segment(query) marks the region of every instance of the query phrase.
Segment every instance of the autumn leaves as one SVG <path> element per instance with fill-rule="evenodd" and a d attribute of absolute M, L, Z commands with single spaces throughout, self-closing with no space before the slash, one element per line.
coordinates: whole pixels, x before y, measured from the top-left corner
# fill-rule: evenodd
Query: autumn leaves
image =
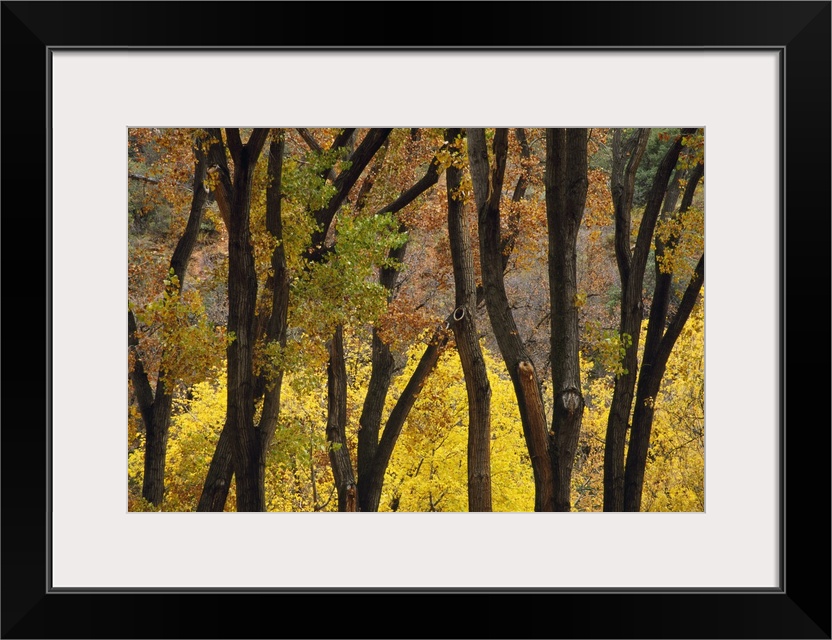
<path fill-rule="evenodd" d="M 132 130 L 131 171 L 149 180 L 132 180 L 131 202 L 151 196 L 188 220 L 170 224 L 168 233 L 136 231 L 135 247 L 156 246 L 153 256 L 131 252 L 130 261 L 151 260 L 131 270 L 131 402 L 131 509 L 277 510 L 639 510 L 645 483 L 651 508 L 688 508 L 696 504 L 701 419 L 692 420 L 689 439 L 670 428 L 663 417 L 683 398 L 697 398 L 696 378 L 677 366 L 696 368 L 702 345 L 688 332 L 687 319 L 699 313 L 702 279 L 700 132 L 647 130 L 523 129 L 412 130 L 408 129 Z M 186 239 L 193 246 L 225 248 L 224 270 L 185 279 L 190 254 L 164 265 L 162 255 Z M 154 259 L 188 284 L 173 289 L 148 278 Z M 662 373 L 670 367 L 691 384 L 669 397 L 662 391 Z M 645 203 L 634 193 L 639 169 L 653 177 Z M 649 469 L 660 461 L 681 472 L 658 478 Z M 198 336 L 221 340 L 225 355 Z M 660 145 L 659 157 L 651 159 L 647 143 Z M 663 491 L 686 499 L 655 499 Z M 688 442 L 674 451 L 667 442 Z"/>

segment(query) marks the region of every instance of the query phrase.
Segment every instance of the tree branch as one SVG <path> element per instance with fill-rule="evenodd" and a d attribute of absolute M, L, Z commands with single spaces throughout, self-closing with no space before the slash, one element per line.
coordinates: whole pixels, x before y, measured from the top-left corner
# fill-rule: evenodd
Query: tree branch
<path fill-rule="evenodd" d="M 356 130 L 355 128 L 348 128 L 342 130 L 335 138 L 331 146 L 330 145 L 330 150 L 334 150 L 346 146 Z"/>
<path fill-rule="evenodd" d="M 307 128 L 296 128 L 296 130 L 312 151 L 317 154 L 323 153 L 323 149 Z M 335 171 L 331 167 L 320 175 L 323 179 L 334 180 L 335 178 Z"/>
<path fill-rule="evenodd" d="M 254 128 L 244 148 L 246 153 L 251 157 L 255 158 L 259 158 L 270 130 L 269 128 Z"/>
<path fill-rule="evenodd" d="M 227 160 L 226 150 L 221 131 L 217 128 L 205 129 L 211 138 L 211 142 L 208 151 L 208 157 L 209 171 L 217 177 L 217 184 L 214 192 L 218 207 L 227 229 L 229 229 L 231 205 L 233 193 L 233 187 Z"/>
<path fill-rule="evenodd" d="M 178 278 L 180 291 L 184 284 L 187 267 L 198 237 L 202 216 L 207 199 L 207 193 L 204 188 L 204 183 L 207 173 L 207 159 L 202 147 L 204 140 L 198 139 L 193 148 L 194 155 L 196 160 L 194 170 L 192 202 L 186 228 L 179 240 L 173 253 L 170 263 L 170 267 Z"/>
<path fill-rule="evenodd" d="M 321 153 L 323 150 L 307 128 L 296 128 L 296 130 L 304 141 L 305 141 L 311 150 L 317 153 Z"/>
<path fill-rule="evenodd" d="M 651 129 L 637 129 L 623 145 L 621 141 L 622 129 L 615 129 L 613 136 L 613 163 L 611 177 L 611 190 L 615 211 L 615 252 L 619 271 L 623 286 L 628 281 L 632 259 L 630 246 L 631 212 L 636 172 L 646 148 Z"/>
<path fill-rule="evenodd" d="M 227 144 L 235 164 L 239 164 L 243 150 L 243 144 L 241 140 L 239 128 L 225 128 Z"/>
<path fill-rule="evenodd" d="M 374 185 L 376 179 L 384 162 L 389 145 L 389 137 L 383 143 L 363 181 L 356 197 L 355 204 L 356 213 L 364 210 L 368 196 Z"/>
<path fill-rule="evenodd" d="M 678 309 L 671 320 L 659 347 L 657 358 L 666 362 L 675 343 L 690 315 L 698 297 L 704 282 L 704 252 L 698 262 L 684 293 Z"/>
<path fill-rule="evenodd" d="M 682 133 L 665 155 L 657 171 L 652 185 L 647 197 L 644 213 L 640 224 L 635 247 L 632 257 L 632 267 L 637 279 L 640 280 L 643 274 L 653 237 L 655 227 L 668 186 L 668 182 L 673 171 L 676 166 L 682 147 L 682 136 L 694 134 L 696 129 L 682 129 Z"/>
<path fill-rule="evenodd" d="M 378 211 L 375 215 L 381 215 L 387 213 L 396 213 L 414 201 L 420 195 L 437 183 L 441 171 L 441 167 L 435 154 L 428 167 L 424 176 L 392 202 Z M 443 150 L 447 149 L 448 145 L 446 142 L 439 150 Z"/>
<path fill-rule="evenodd" d="M 340 207 L 351 189 L 369 162 L 393 130 L 389 128 L 374 128 L 369 131 L 362 142 L 350 157 L 350 167 L 339 174 L 332 185 L 336 188 L 336 192 L 325 207 L 313 213 L 313 215 L 320 229 L 312 234 L 312 250 L 310 258 L 314 260 L 318 259 L 322 256 L 323 243 L 336 212 Z"/>
<path fill-rule="evenodd" d="M 128 173 L 128 178 L 130 179 L 139 181 L 151 184 L 159 184 L 160 182 L 159 180 L 151 178 L 137 174 L 132 173 Z"/>
<path fill-rule="evenodd" d="M 500 251 L 502 263 L 502 271 L 506 271 L 509 259 L 514 250 L 519 231 L 520 219 L 520 208 L 515 206 L 510 208 L 506 220 L 507 233 L 501 236 L 500 243 Z M 530 179 L 531 151 L 524 128 L 515 129 L 515 134 L 520 144 L 522 157 L 524 161 L 522 170 L 513 193 L 512 201 L 515 205 L 524 199 Z"/>

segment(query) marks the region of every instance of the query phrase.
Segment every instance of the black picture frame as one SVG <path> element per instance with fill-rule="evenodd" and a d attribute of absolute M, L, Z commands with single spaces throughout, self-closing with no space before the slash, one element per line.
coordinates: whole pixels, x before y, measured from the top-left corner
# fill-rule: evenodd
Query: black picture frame
<path fill-rule="evenodd" d="M 2 14 L 2 296 L 6 312 L 3 328 L 2 501 L 0 632 L 3 638 L 324 637 L 379 637 L 830 638 L 830 458 L 828 342 L 830 275 L 830 2 L 751 2 L 320 3 L 260 2 L 2 2 Z M 48 565 L 50 460 L 48 454 L 50 387 L 61 383 L 50 378 L 51 295 L 46 264 L 51 253 L 49 205 L 50 51 L 65 47 L 92 49 L 252 47 L 443 48 L 611 48 L 655 50 L 684 47 L 719 50 L 770 49 L 779 51 L 784 88 L 781 98 L 782 173 L 780 355 L 781 369 L 781 584 L 776 590 L 573 590 L 310 590 L 306 592 L 106 592 L 55 593 L 49 589 Z M 311 621 L 300 613 L 309 608 L 321 614 Z"/>

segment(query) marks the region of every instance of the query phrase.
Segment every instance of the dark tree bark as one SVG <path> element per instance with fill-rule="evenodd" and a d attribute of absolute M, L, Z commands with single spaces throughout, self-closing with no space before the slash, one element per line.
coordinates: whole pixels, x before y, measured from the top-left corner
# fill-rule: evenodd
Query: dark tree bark
<path fill-rule="evenodd" d="M 452 310 L 443 323 L 436 328 L 417 366 L 387 419 L 369 470 L 363 473 L 359 467 L 359 491 L 362 511 L 378 511 L 385 472 L 404 423 L 420 392 L 437 363 L 439 356 L 446 346 L 450 335 L 450 326 L 454 322 Z M 421 193 L 438 181 L 440 170 L 438 161 L 434 158 L 424 177 L 394 202 L 381 211 L 397 211 L 411 202 Z M 510 224 L 508 234 L 500 240 L 502 271 L 504 272 L 513 249 L 519 228 L 518 224 Z M 523 172 L 514 191 L 513 201 L 518 202 L 524 197 L 529 177 Z M 478 308 L 484 299 L 484 287 L 477 287 L 476 305 Z M 541 420 L 540 434 L 543 439 L 542 451 L 546 448 L 545 418 Z M 536 398 L 540 405 L 539 413 L 543 415 L 539 386 L 531 398 Z M 527 143 L 522 149 L 525 159 L 532 157 Z M 378 407 L 379 420 L 383 406 L 383 399 Z M 522 130 L 518 130 L 518 137 L 525 140 Z M 359 440 L 359 465 L 361 458 L 361 445 Z M 362 417 L 362 430 L 366 427 Z M 388 393 L 385 387 L 383 398 Z M 407 231 L 403 226 L 400 231 Z"/>
<path fill-rule="evenodd" d="M 695 305 L 704 282 L 704 255 L 700 258 L 678 308 L 672 319 L 667 320 L 673 273 L 663 273 L 660 268 L 660 260 L 667 248 L 674 247 L 679 238 L 671 237 L 666 246 L 660 239 L 656 239 L 655 265 L 656 281 L 638 381 L 630 440 L 626 458 L 624 504 L 624 511 L 640 511 L 645 470 L 655 408 L 655 403 L 670 354 Z M 679 214 L 684 213 L 691 205 L 696 188 L 704 173 L 704 166 L 700 162 L 689 177 Z"/>
<path fill-rule="evenodd" d="M 238 129 L 228 128 L 225 134 L 234 163 L 234 174 L 229 189 L 227 166 L 223 188 L 230 195 L 228 296 L 229 302 L 228 331 L 234 336 L 227 349 L 228 366 L 227 423 L 233 434 L 232 458 L 237 490 L 237 511 L 265 511 L 263 449 L 260 431 L 254 426 L 254 383 L 252 365 L 255 336 L 254 331 L 257 291 L 257 280 L 250 234 L 250 209 L 253 172 L 268 135 L 268 129 L 254 129 L 247 143 L 242 144 Z M 217 160 L 222 167 L 225 163 L 224 152 Z"/>
<path fill-rule="evenodd" d="M 393 357 L 387 345 L 379 338 L 377 330 L 374 326 L 372 330 L 371 374 L 367 392 L 359 421 L 357 459 L 358 487 L 355 492 L 356 501 L 355 510 L 359 510 L 361 478 L 368 476 L 377 445 L 381 416 L 394 367 Z M 365 209 L 367 199 L 385 159 L 389 138 L 383 144 L 367 176 L 363 182 L 356 198 L 356 211 L 359 213 Z M 380 284 L 386 289 L 388 304 L 397 278 L 397 270 L 390 268 L 381 268 L 379 276 Z M 406 243 L 400 247 L 388 250 L 388 258 L 400 262 L 404 259 Z"/>
<path fill-rule="evenodd" d="M 478 211 L 480 258 L 485 303 L 499 348 L 515 390 L 524 434 L 532 465 L 535 487 L 535 511 L 554 511 L 554 485 L 547 437 L 546 420 L 542 398 L 534 365 L 519 334 L 506 293 L 503 274 L 506 256 L 500 226 L 500 204 L 507 151 L 508 133 L 507 129 L 497 129 L 493 141 L 494 165 L 490 168 L 484 129 L 468 129 L 468 152 L 475 197 Z M 522 176 L 515 190 L 515 198 L 521 198 L 527 181 Z"/>
<path fill-rule="evenodd" d="M 282 134 L 270 145 L 269 166 L 270 181 L 267 190 L 267 228 L 279 241 L 272 257 L 273 278 L 269 280 L 273 287 L 273 303 L 267 326 L 266 341 L 278 340 L 285 347 L 289 290 L 284 249 L 282 242 L 282 226 L 280 210 L 281 171 L 283 148 Z M 336 212 L 370 160 L 389 135 L 390 129 L 378 130 L 373 129 L 350 157 L 351 167 L 333 179 L 338 190 L 326 207 L 313 214 L 322 227 L 312 238 L 310 254 L 319 260 L 323 253 L 322 242 Z M 253 408 L 254 392 L 259 386 L 264 387 L 264 405 L 260 423 L 256 432 L 260 451 L 255 463 L 255 441 L 248 439 L 245 444 L 250 469 L 255 469 L 263 506 L 265 509 L 263 482 L 266 451 L 273 437 L 277 422 L 283 373 L 280 372 L 272 387 L 268 385 L 257 385 L 257 381 L 252 380 L 251 404 Z M 225 432 L 230 428 L 227 422 L 209 469 L 198 510 L 222 510 L 233 471 L 237 466 L 236 459 L 228 460 Z M 346 128 L 333 142 L 332 148 L 340 148 L 350 140 L 355 130 Z M 320 147 L 308 131 L 299 129 L 301 135 L 314 151 L 321 151 Z M 224 158 L 218 155 L 215 160 L 219 168 L 221 178 L 229 174 Z M 234 193 L 234 187 L 229 185 L 227 179 L 220 182 L 220 190 L 226 193 Z M 238 510 L 240 510 L 240 479 L 238 473 Z M 256 338 L 258 331 L 254 327 L 250 331 L 252 338 Z M 243 150 L 237 142 L 228 145 Z M 342 341 L 340 357 L 344 359 Z M 238 139 L 240 135 L 232 133 L 232 138 Z M 246 357 L 251 358 L 250 347 Z M 256 300 L 256 274 L 254 295 Z M 219 139 L 219 131 L 213 134 Z"/>
<path fill-rule="evenodd" d="M 374 185 L 380 171 L 384 163 L 389 145 L 389 137 L 384 140 L 374 158 L 373 163 L 362 182 L 355 199 L 355 210 L 356 214 L 360 214 L 365 210 L 368 196 Z"/>
<path fill-rule="evenodd" d="M 328 391 L 327 439 L 330 444 L 329 456 L 338 491 L 338 507 L 340 512 L 358 506 L 356 480 L 346 441 L 346 376 L 344 360 L 343 329 L 340 325 L 329 342 L 329 361 L 327 369 Z M 350 165 L 334 179 L 333 184 L 337 191 L 325 207 L 313 213 L 319 229 L 312 233 L 308 258 L 313 261 L 322 260 L 329 247 L 323 246 L 336 213 L 343 203 L 351 189 L 369 163 L 386 142 L 392 129 L 371 129 L 350 156 Z M 345 130 L 336 139 L 332 148 L 343 146 L 351 139 L 354 130 Z M 368 178 L 371 185 L 374 178 L 372 169 Z M 359 200 L 363 201 L 365 194 L 359 194 Z"/>
<path fill-rule="evenodd" d="M 198 512 L 222 512 L 225 507 L 233 476 L 233 433 L 226 419 L 222 430 L 208 470 L 203 488 L 196 510 Z"/>
<path fill-rule="evenodd" d="M 277 241 L 271 260 L 272 274 L 267 279 L 266 287 L 272 299 L 270 312 L 264 322 L 266 328 L 264 338 L 266 342 L 278 341 L 280 345 L 285 347 L 289 296 L 289 283 L 283 242 L 281 206 L 282 165 L 284 142 L 282 131 L 277 129 L 272 132 L 272 140 L 269 147 L 268 173 L 269 177 L 266 193 L 266 228 Z M 196 511 L 223 511 L 233 476 L 232 446 L 231 429 L 225 424 L 209 468 Z M 277 371 L 276 379 L 257 381 L 255 395 L 263 395 L 263 408 L 259 425 L 264 458 L 275 432 L 280 405 L 280 398 L 284 371 Z"/>
<path fill-rule="evenodd" d="M 370 130 L 349 158 L 350 166 L 339 174 L 333 182 L 336 192 L 325 207 L 312 213 L 320 229 L 312 233 L 310 253 L 310 258 L 318 261 L 325 252 L 324 241 L 336 213 L 343 203 L 349 192 L 373 157 L 387 139 L 392 129 L 388 128 L 377 128 Z M 343 140 L 339 137 L 333 147 L 340 142 L 340 146 L 346 143 L 349 137 Z"/>
<path fill-rule="evenodd" d="M 571 511 L 571 478 L 576 449 L 582 421 L 584 402 L 581 392 L 577 295 L 577 237 L 584 211 L 588 184 L 587 173 L 587 129 L 548 129 L 546 137 L 547 152 L 545 178 L 549 247 L 549 279 L 551 314 L 551 356 L 553 399 L 552 434 L 552 457 L 556 511 Z"/>
<path fill-rule="evenodd" d="M 277 241 L 271 260 L 272 274 L 267 279 L 266 287 L 272 300 L 271 309 L 264 321 L 266 329 L 263 339 L 267 342 L 277 341 L 285 347 L 288 309 L 289 283 L 286 267 L 285 252 L 282 240 L 281 194 L 282 163 L 284 139 L 282 131 L 276 128 L 273 132 L 269 150 L 268 175 L 269 179 L 266 194 L 266 228 Z M 227 421 L 222 432 L 207 474 L 197 511 L 223 511 L 233 474 L 233 451 L 231 429 Z M 266 453 L 273 437 L 279 413 L 283 371 L 278 371 L 274 380 L 255 380 L 255 397 L 263 395 L 263 407 L 258 428 L 258 435 L 262 451 L 258 465 L 264 467 Z M 264 471 L 258 471 L 258 475 L 264 475 Z"/>
<path fill-rule="evenodd" d="M 607 427 L 604 467 L 604 511 L 624 511 L 624 453 L 638 365 L 637 358 L 643 312 L 643 280 L 653 235 L 671 175 L 677 163 L 682 146 L 680 136 L 669 148 L 658 167 L 648 196 L 634 248 L 630 249 L 632 195 L 636 169 L 646 146 L 650 129 L 638 129 L 625 145 L 620 130 L 615 130 L 613 138 L 613 166 L 611 184 L 615 213 L 615 248 L 622 290 L 619 332 L 622 337 L 627 337 L 629 342 L 622 365 L 625 372 L 616 378 Z M 695 129 L 682 129 L 683 136 L 694 133 Z"/>
<path fill-rule="evenodd" d="M 265 343 L 278 342 L 282 349 L 286 347 L 289 303 L 289 281 L 283 236 L 281 203 L 282 179 L 282 167 L 284 147 L 284 139 L 282 130 L 273 130 L 268 159 L 268 172 L 269 180 L 266 193 L 266 228 L 276 242 L 271 259 L 272 274 L 267 280 L 267 288 L 271 288 L 272 303 L 265 338 Z M 279 412 L 284 369 L 279 369 L 274 378 L 266 381 L 263 408 L 259 425 L 263 441 L 264 456 L 270 444 L 276 428 Z"/>
<path fill-rule="evenodd" d="M 158 506 L 164 500 L 164 486 L 166 453 L 173 396 L 172 391 L 164 382 L 165 372 L 161 365 L 157 377 L 155 393 L 153 393 L 143 364 L 136 350 L 138 343 L 136 320 L 132 311 L 128 311 L 128 348 L 133 350 L 135 363 L 130 375 L 146 431 L 145 457 L 142 496 L 151 503 Z M 187 267 L 196 242 L 207 197 L 204 186 L 207 170 L 207 160 L 203 148 L 204 140 L 199 138 L 194 146 L 195 161 L 192 202 L 186 227 L 176 246 L 169 265 L 178 279 L 178 286 L 171 284 L 167 293 L 177 296 L 184 283 Z"/>
<path fill-rule="evenodd" d="M 329 361 L 327 370 L 328 390 L 328 404 L 326 434 L 330 460 L 338 496 L 338 511 L 348 511 L 347 497 L 352 493 L 353 497 L 356 486 L 353 469 L 346 438 L 347 378 L 344 354 L 342 326 L 338 326 L 328 346 L 329 352 Z"/>
<path fill-rule="evenodd" d="M 359 422 L 357 466 L 358 478 L 358 498 L 361 511 L 377 511 L 380 498 L 383 479 L 392 450 L 404 420 L 395 427 L 388 422 L 385 434 L 392 425 L 387 438 L 389 450 L 385 449 L 377 461 L 382 415 L 394 368 L 394 361 L 388 346 L 380 338 L 375 327 L 372 333 L 371 375 Z M 440 173 L 440 164 L 434 156 L 423 177 L 391 203 L 379 211 L 378 215 L 398 212 L 437 183 Z M 398 270 L 385 267 L 380 269 L 379 282 L 388 291 L 388 304 L 392 299 L 398 277 Z M 406 243 L 388 251 L 388 259 L 401 263 L 404 259 L 407 247 Z M 402 224 L 398 230 L 403 233 L 409 229 Z"/>
<path fill-rule="evenodd" d="M 615 212 L 615 250 L 622 290 L 622 300 L 620 332 L 625 333 L 625 325 L 631 328 L 633 312 L 624 305 L 625 285 L 629 278 L 631 255 L 629 236 L 632 203 L 636 171 L 646 148 L 650 133 L 649 129 L 636 129 L 625 144 L 621 129 L 616 129 L 613 134 L 612 155 L 611 191 Z M 635 351 L 631 348 L 623 365 L 629 373 L 617 377 L 608 419 L 604 458 L 604 511 L 623 511 L 624 456 L 635 371 Z M 638 305 L 642 303 L 639 294 Z"/>
<path fill-rule="evenodd" d="M 397 441 L 407 417 L 428 377 L 435 367 L 442 352 L 447 344 L 449 338 L 450 324 L 453 320 L 453 312 L 442 326 L 437 328 L 419 362 L 415 370 L 393 408 L 386 422 L 368 473 L 362 485 L 359 475 L 359 486 L 362 511 L 377 511 L 379 505 L 385 473 Z"/>
<path fill-rule="evenodd" d="M 330 459 L 338 488 L 338 504 L 341 511 L 348 509 L 347 496 L 355 496 L 356 500 L 350 500 L 350 505 L 357 505 L 357 499 L 355 478 L 346 444 L 346 405 L 340 411 L 341 395 L 346 403 L 346 373 L 341 376 L 344 361 L 342 327 L 338 327 L 329 342 L 330 360 L 327 367 L 329 398 L 329 409 L 327 421 L 327 439 L 337 445 L 330 448 Z M 392 129 L 370 129 L 362 141 L 349 157 L 349 166 L 332 181 L 336 191 L 326 206 L 311 213 L 319 226 L 311 235 L 307 256 L 312 261 L 321 261 L 331 248 L 324 245 L 336 213 L 369 163 L 386 143 Z M 331 149 L 342 148 L 351 143 L 355 129 L 345 129 L 334 140 Z M 297 130 L 313 151 L 320 151 L 320 146 L 306 129 Z M 374 178 L 374 173 L 372 169 L 366 181 L 367 190 L 361 189 L 358 200 L 361 207 Z M 327 171 L 323 177 L 332 177 L 332 171 Z"/>
<path fill-rule="evenodd" d="M 359 503 L 361 511 L 377 511 L 377 505 L 373 505 L 368 499 L 369 490 L 372 483 L 372 472 L 373 462 L 377 454 L 382 415 L 388 391 L 392 380 L 394 368 L 394 360 L 389 348 L 379 337 L 377 330 L 373 327 L 372 334 L 371 373 L 359 423 L 357 461 Z M 381 277 L 383 283 L 384 274 Z"/>
<path fill-rule="evenodd" d="M 468 511 L 491 511 L 490 428 L 490 408 L 491 390 L 480 345 L 475 317 L 476 307 L 476 283 L 469 228 L 462 199 L 458 192 L 461 184 L 461 171 L 452 165 L 447 170 L 448 210 L 448 228 L 455 285 L 455 308 L 452 326 L 466 384 L 469 420 L 468 431 Z M 448 140 L 455 140 L 460 134 L 459 129 L 448 129 Z"/>

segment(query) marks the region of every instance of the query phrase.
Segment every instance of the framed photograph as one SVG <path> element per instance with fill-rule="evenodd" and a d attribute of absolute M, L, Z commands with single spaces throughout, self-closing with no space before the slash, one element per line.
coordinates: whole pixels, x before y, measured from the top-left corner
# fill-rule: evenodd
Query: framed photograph
<path fill-rule="evenodd" d="M 2 3 L 5 352 L 5 417 L 2 433 L 2 636 L 7 638 L 126 637 L 384 636 L 754 638 L 830 638 L 830 576 L 828 376 L 802 354 L 829 354 L 830 2 L 254 3 L 6 2 Z M 125 300 L 127 289 L 127 134 L 130 127 L 225 127 L 696 127 L 705 131 L 707 181 L 705 239 L 708 255 L 705 313 L 705 509 L 699 513 L 302 514 L 282 513 L 133 513 L 127 509 Z M 396 606 L 398 622 L 361 610 L 362 594 Z M 441 616 L 433 608 L 466 602 L 486 608 L 487 615 Z M 315 622 L 291 622 L 304 604 L 315 608 Z"/>

